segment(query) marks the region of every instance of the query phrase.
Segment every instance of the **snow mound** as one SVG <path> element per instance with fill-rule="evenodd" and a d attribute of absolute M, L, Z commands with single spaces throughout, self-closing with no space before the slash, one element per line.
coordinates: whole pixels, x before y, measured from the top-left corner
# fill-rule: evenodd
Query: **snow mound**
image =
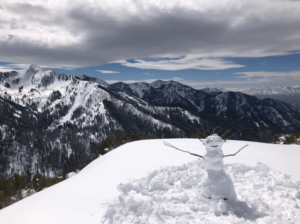
<path fill-rule="evenodd" d="M 225 171 L 233 181 L 238 198 L 238 201 L 232 202 L 224 200 L 212 200 L 201 196 L 197 193 L 200 186 L 201 181 L 206 175 L 203 162 L 200 160 L 179 166 L 175 166 L 163 168 L 150 173 L 145 178 L 134 180 L 128 183 L 119 185 L 118 188 L 121 193 L 119 197 L 109 204 L 102 216 L 102 223 L 112 224 L 125 223 L 172 223 L 176 224 L 213 223 L 222 223 L 241 224 L 248 223 L 271 224 L 295 223 L 300 210 L 295 199 L 300 199 L 300 181 L 295 181 L 289 176 L 272 170 L 267 166 L 260 163 L 253 166 L 242 164 L 228 164 L 223 167 Z"/>

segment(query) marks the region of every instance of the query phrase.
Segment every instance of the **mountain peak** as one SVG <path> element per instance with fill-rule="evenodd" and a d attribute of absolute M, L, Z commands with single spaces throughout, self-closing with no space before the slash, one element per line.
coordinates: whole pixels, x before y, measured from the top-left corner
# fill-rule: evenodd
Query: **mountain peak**
<path fill-rule="evenodd" d="M 36 64 L 32 64 L 29 68 L 28 70 L 34 70 L 32 71 L 37 72 L 44 69 L 41 68 L 41 67 Z"/>
<path fill-rule="evenodd" d="M 83 80 L 89 76 L 84 75 L 86 74 L 82 74 L 77 77 L 80 78 L 82 80 Z"/>
<path fill-rule="evenodd" d="M 170 81 L 157 80 L 153 82 L 150 84 L 150 85 L 155 88 L 160 88 L 164 83 L 166 85 L 170 83 Z"/>
<path fill-rule="evenodd" d="M 84 74 L 80 74 L 82 75 L 77 76 L 80 80 L 87 81 L 95 82 L 103 86 L 107 87 L 109 84 L 104 81 L 104 80 L 96 78 L 97 77 L 91 77 Z"/>
<path fill-rule="evenodd" d="M 222 90 L 218 88 L 212 88 L 206 87 L 199 90 L 203 91 L 207 93 L 218 92 L 222 92 Z"/>

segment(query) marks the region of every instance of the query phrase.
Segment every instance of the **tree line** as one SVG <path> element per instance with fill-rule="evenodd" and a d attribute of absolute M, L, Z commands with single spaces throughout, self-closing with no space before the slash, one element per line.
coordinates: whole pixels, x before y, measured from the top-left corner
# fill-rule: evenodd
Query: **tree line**
<path fill-rule="evenodd" d="M 25 174 L 21 174 L 16 173 L 10 177 L 4 177 L 0 178 L 0 209 L 4 208 L 33 194 L 58 183 L 66 179 L 67 179 L 67 174 L 73 172 L 78 172 L 84 168 L 88 164 L 79 160 L 78 162 L 70 165 L 60 171 L 59 174 L 54 177 L 49 177 L 45 175 L 38 173 L 32 177 Z M 123 131 L 117 131 L 105 139 L 98 144 L 96 152 L 92 158 L 93 160 L 120 146 L 129 142 L 146 139 L 153 139 L 157 138 L 155 132 L 152 136 L 148 136 L 143 133 L 136 135 L 125 136 L 127 134 Z"/>

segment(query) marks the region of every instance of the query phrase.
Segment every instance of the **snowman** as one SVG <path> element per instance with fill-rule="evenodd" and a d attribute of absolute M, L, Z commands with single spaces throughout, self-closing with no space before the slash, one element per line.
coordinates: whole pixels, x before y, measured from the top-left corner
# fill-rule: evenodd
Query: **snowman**
<path fill-rule="evenodd" d="M 214 134 L 207 137 L 204 141 L 205 146 L 206 150 L 206 154 L 203 157 L 203 161 L 206 173 L 199 183 L 197 187 L 197 194 L 209 199 L 218 200 L 222 199 L 227 200 L 233 202 L 237 200 L 236 193 L 233 184 L 231 180 L 225 172 L 223 168 L 223 157 L 224 157 L 222 149 L 223 142 L 224 142 L 222 138 L 216 134 Z"/>
<path fill-rule="evenodd" d="M 228 176 L 223 169 L 223 157 L 234 156 L 243 149 L 247 145 L 243 147 L 234 154 L 226 155 L 223 154 L 222 148 L 224 141 L 221 137 L 216 134 L 212 134 L 203 141 L 202 142 L 205 146 L 206 150 L 206 154 L 203 156 L 179 149 L 172 145 L 166 142 L 164 142 L 165 145 L 190 154 L 195 156 L 202 157 L 206 173 L 203 179 L 201 179 L 196 188 L 197 196 L 201 195 L 202 197 L 216 201 L 224 200 L 230 202 L 237 202 L 237 197 L 232 180 Z"/>

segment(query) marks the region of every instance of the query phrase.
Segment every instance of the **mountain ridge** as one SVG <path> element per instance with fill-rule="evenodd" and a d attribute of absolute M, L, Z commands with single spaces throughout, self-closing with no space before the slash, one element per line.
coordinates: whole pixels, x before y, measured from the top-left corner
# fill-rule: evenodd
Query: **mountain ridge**
<path fill-rule="evenodd" d="M 279 100 L 267 99 L 259 99 L 256 97 L 241 93 L 232 91 L 226 92 L 217 91 L 197 90 L 185 85 L 173 81 L 171 82 L 160 82 L 160 85 L 156 85 L 140 83 L 127 84 L 118 82 L 107 87 L 118 92 L 122 92 L 135 97 L 139 97 L 147 102 L 157 106 L 177 106 L 185 109 L 203 113 L 214 114 L 223 117 L 240 118 L 247 116 L 269 123 L 270 122 L 274 124 L 279 123 L 282 125 L 287 126 L 286 118 L 292 126 L 294 122 L 299 126 L 299 113 L 295 107 Z M 288 111 L 288 116 L 284 113 Z M 296 119 L 292 117 L 296 115 Z"/>
<path fill-rule="evenodd" d="M 300 122 L 299 113 L 287 104 L 273 100 L 262 101 L 253 97 L 234 92 L 224 93 L 217 91 L 205 91 L 197 90 L 174 81 L 163 81 L 159 80 L 151 84 L 131 84 L 119 83 L 106 86 L 101 84 L 100 80 L 86 76 L 77 77 L 43 69 L 33 64 L 28 70 L 0 73 L 0 142 L 2 146 L 0 150 L 1 157 L 0 170 L 0 176 L 9 176 L 15 173 L 26 173 L 29 177 L 39 173 L 55 176 L 63 169 L 80 162 L 89 163 L 97 150 L 97 144 L 118 130 L 123 131 L 129 136 L 143 133 L 147 136 L 152 136 L 155 132 L 158 138 L 175 138 L 188 137 L 200 130 L 205 130 L 208 134 L 216 127 L 220 125 L 224 128 L 238 134 L 234 139 L 260 140 L 262 135 L 270 138 L 276 134 L 300 129 Z M 254 110 L 249 103 L 262 102 Z"/>

